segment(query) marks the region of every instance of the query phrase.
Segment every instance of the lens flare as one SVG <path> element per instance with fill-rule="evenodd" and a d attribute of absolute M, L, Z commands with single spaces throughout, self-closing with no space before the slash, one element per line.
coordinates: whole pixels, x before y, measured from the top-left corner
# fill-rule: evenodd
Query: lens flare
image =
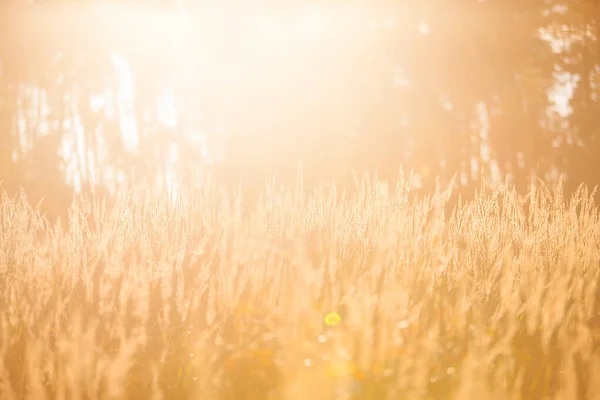
<path fill-rule="evenodd" d="M 341 322 L 341 318 L 340 314 L 333 312 L 327 314 L 324 319 L 325 324 L 329 326 L 334 326 L 340 323 Z"/>

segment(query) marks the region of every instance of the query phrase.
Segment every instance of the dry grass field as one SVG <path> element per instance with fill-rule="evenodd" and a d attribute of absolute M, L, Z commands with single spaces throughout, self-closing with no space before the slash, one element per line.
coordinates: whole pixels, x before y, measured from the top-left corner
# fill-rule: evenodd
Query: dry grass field
<path fill-rule="evenodd" d="M 442 189 L 428 196 L 409 193 L 409 182 L 400 183 L 396 192 L 387 193 L 365 180 L 358 195 L 344 196 L 331 187 L 308 194 L 293 188 L 272 189 L 254 206 L 243 209 L 240 198 L 229 201 L 210 186 L 172 202 L 135 189 L 111 203 L 75 200 L 67 223 L 52 225 L 22 196 L 0 199 L 0 399 L 281 399 L 292 400 L 367 399 L 600 399 L 600 317 L 600 220 L 590 192 L 583 189 L 570 198 L 540 185 L 524 196 L 509 189 L 493 192 L 481 190 L 472 201 L 446 207 L 450 192 Z"/>

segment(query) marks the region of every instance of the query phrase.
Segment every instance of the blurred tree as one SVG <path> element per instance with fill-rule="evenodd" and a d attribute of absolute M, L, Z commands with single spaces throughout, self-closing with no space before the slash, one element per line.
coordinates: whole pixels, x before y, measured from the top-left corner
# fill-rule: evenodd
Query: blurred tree
<path fill-rule="evenodd" d="M 600 17 L 600 7 L 596 2 L 573 0 L 566 4 L 563 12 L 557 15 L 551 26 L 553 33 L 564 41 L 562 48 L 557 50 L 559 56 L 556 64 L 557 76 L 570 77 L 575 81 L 570 105 L 571 111 L 566 120 L 566 129 L 558 132 L 562 157 L 559 164 L 562 170 L 566 171 L 568 179 L 568 186 L 571 190 L 576 188 L 581 181 L 591 185 L 600 185 L 600 139 L 599 134 L 600 112 L 599 93 L 598 89 L 600 68 L 600 54 L 598 44 L 598 17 Z"/>
<path fill-rule="evenodd" d="M 23 154 L 22 137 L 35 144 L 45 135 L 54 135 L 50 153 L 59 150 L 80 122 L 83 131 L 71 149 L 79 163 L 80 187 L 106 185 L 104 168 L 109 165 L 117 172 L 166 178 L 171 148 L 191 162 L 202 157 L 202 145 L 190 138 L 190 121 L 201 121 L 205 143 L 225 142 L 220 160 L 212 171 L 224 182 L 235 187 L 240 179 L 258 187 L 275 172 L 281 179 L 294 179 L 298 160 L 303 159 L 306 183 L 313 184 L 334 177 L 351 188 L 351 170 L 376 169 L 381 179 L 393 180 L 401 168 L 414 167 L 424 188 L 432 188 L 437 176 L 447 181 L 457 172 L 464 187 L 470 191 L 483 166 L 488 174 L 498 165 L 500 182 L 508 177 L 523 190 L 533 176 L 545 178 L 553 170 L 567 172 L 571 182 L 599 183 L 600 145 L 597 138 L 599 53 L 597 44 L 598 8 L 595 2 L 580 0 L 556 0 L 456 1 L 450 6 L 440 0 L 330 4 L 333 14 L 345 23 L 334 26 L 309 45 L 296 39 L 270 38 L 272 47 L 252 48 L 257 20 L 271 6 L 258 3 L 239 12 L 223 3 L 214 8 L 194 1 L 176 2 L 141 0 L 120 3 L 128 12 L 103 19 L 87 11 L 103 2 L 76 3 L 36 2 L 0 12 L 0 141 L 0 178 L 10 176 L 18 183 L 28 175 L 13 160 L 13 154 Z M 124 114 L 116 103 L 113 114 L 90 106 L 93 97 L 113 95 L 120 89 L 113 60 L 116 53 L 130 64 L 135 101 L 132 106 L 140 144 L 137 153 L 124 148 Z M 565 117 L 551 111 L 548 95 L 562 73 L 578 78 L 570 104 L 573 111 Z M 189 7 L 190 26 L 184 43 L 176 43 L 177 18 L 165 30 L 152 29 L 153 18 L 174 18 L 172 11 L 182 6 Z M 25 86 L 45 92 L 50 113 L 41 117 L 24 109 L 35 108 L 23 94 Z M 174 94 L 176 126 L 163 126 L 157 104 L 168 89 Z M 288 13 L 283 6 L 271 13 L 284 25 L 306 9 L 290 0 Z M 560 50 L 539 36 L 542 28 L 567 44 Z M 52 127 L 44 134 L 39 130 L 40 123 Z M 218 26 L 205 23 L 212 19 L 222 21 Z"/>

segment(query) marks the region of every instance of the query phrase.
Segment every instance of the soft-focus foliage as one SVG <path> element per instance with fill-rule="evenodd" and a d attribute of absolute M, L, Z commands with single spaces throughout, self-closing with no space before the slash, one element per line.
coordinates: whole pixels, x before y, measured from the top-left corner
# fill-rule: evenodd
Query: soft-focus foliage
<path fill-rule="evenodd" d="M 598 136 L 600 56 L 598 49 L 598 7 L 595 1 L 571 0 L 472 0 L 370 1 L 354 0 L 309 2 L 290 0 L 279 2 L 204 0 L 96 0 L 92 1 L 16 0 L 0 6 L 0 179 L 13 193 L 23 184 L 32 199 L 67 190 L 57 187 L 66 181 L 80 191 L 99 191 L 126 179 L 164 182 L 173 174 L 183 176 L 192 168 L 207 169 L 235 187 L 240 179 L 257 188 L 274 173 L 292 180 L 298 159 L 305 161 L 307 182 L 335 176 L 340 185 L 351 182 L 351 171 L 378 170 L 381 179 L 395 180 L 400 164 L 415 170 L 419 185 L 433 189 L 437 175 L 447 180 L 456 173 L 468 193 L 477 185 L 482 166 L 489 180 L 514 182 L 521 191 L 536 177 L 554 183 L 560 174 L 567 176 L 566 189 L 570 195 L 581 181 L 593 186 L 599 183 L 600 140 Z"/>
<path fill-rule="evenodd" d="M 582 189 L 571 199 L 537 185 L 525 198 L 510 190 L 477 193 L 474 200 L 446 210 L 447 190 L 421 197 L 409 193 L 410 182 L 401 182 L 393 194 L 365 179 L 359 195 L 349 198 L 331 189 L 304 195 L 300 190 L 273 189 L 256 207 L 244 210 L 242 201 L 218 196 L 209 184 L 192 196 L 181 197 L 174 203 L 135 190 L 121 196 L 114 205 L 78 200 L 71 206 L 68 226 L 51 226 L 23 197 L 1 198 L 0 215 L 0 398 L 147 399 L 440 399 L 597 398 L 600 394 L 598 341 L 600 220 L 587 191 Z"/>

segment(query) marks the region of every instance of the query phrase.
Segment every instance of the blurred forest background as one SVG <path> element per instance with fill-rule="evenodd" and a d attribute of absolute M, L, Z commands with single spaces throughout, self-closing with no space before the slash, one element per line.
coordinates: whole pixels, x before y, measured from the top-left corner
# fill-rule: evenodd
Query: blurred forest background
<path fill-rule="evenodd" d="M 581 0 L 390 0 L 302 2 L 165 1 L 13 0 L 0 5 L 0 178 L 3 189 L 14 192 L 23 186 L 32 202 L 43 198 L 48 211 L 57 212 L 70 202 L 74 192 L 114 194 L 122 184 L 142 181 L 173 192 L 182 192 L 207 172 L 226 184 L 259 185 L 274 172 L 281 180 L 296 179 L 298 160 L 302 158 L 306 185 L 334 178 L 342 187 L 352 187 L 352 171 L 377 170 L 379 179 L 394 180 L 401 168 L 415 171 L 414 186 L 432 189 L 438 176 L 444 182 L 457 173 L 457 183 L 468 192 L 483 179 L 491 185 L 509 182 L 524 190 L 534 178 L 553 183 L 563 174 L 570 192 L 582 182 L 594 187 L 600 180 L 600 41 L 600 2 Z"/>

